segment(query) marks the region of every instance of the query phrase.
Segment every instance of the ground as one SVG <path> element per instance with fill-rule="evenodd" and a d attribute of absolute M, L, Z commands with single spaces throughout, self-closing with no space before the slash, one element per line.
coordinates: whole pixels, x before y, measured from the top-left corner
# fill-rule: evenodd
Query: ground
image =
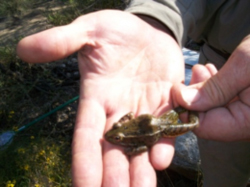
<path fill-rule="evenodd" d="M 12 41 L 17 41 L 22 37 L 30 35 L 49 28 L 53 27 L 53 25 L 48 23 L 48 21 L 46 15 L 50 11 L 56 10 L 60 9 L 64 7 L 63 3 L 59 1 L 53 1 L 50 0 L 46 1 L 38 1 L 34 5 L 34 7 L 26 12 L 24 12 L 21 18 L 5 17 L 0 18 L 0 46 L 7 45 Z"/>
<path fill-rule="evenodd" d="M 15 187 L 20 186 L 32 186 L 36 185 L 45 186 L 70 186 L 71 182 L 70 172 L 71 154 L 71 143 L 77 106 L 77 101 L 40 122 L 23 133 L 17 135 L 9 147 L 0 153 L 0 186 L 15 184 Z M 8 66 L 0 63 L 0 131 L 4 132 L 9 129 L 15 130 L 28 123 L 59 105 L 78 95 L 79 85 L 79 75 L 76 54 L 56 62 L 46 64 L 32 65 L 26 64 L 15 57 L 13 62 L 8 62 Z M 48 14 L 52 11 L 62 9 L 65 5 L 63 1 L 55 0 L 40 0 L 35 3 L 32 8 L 22 13 L 20 17 L 15 16 L 9 17 L 0 17 L 0 47 L 10 46 L 14 49 L 17 42 L 24 37 L 52 27 L 48 20 Z M 199 186 L 201 181 L 192 181 L 172 171 L 166 170 L 158 173 L 158 187 L 167 186 Z M 114 4 L 115 0 L 105 0 L 101 1 L 91 1 L 94 2 L 110 2 Z"/>

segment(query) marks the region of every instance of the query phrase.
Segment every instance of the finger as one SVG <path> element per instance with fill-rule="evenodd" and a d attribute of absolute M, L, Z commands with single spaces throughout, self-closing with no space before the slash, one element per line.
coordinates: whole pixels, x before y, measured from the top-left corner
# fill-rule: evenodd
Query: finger
<path fill-rule="evenodd" d="M 209 63 L 205 65 L 207 69 L 210 73 L 210 76 L 214 76 L 218 71 L 217 69 L 213 64 Z"/>
<path fill-rule="evenodd" d="M 17 55 L 25 61 L 30 63 L 34 63 L 47 62 L 56 60 L 64 58 L 82 48 L 85 44 L 89 43 L 89 35 L 91 27 L 89 23 L 91 22 L 90 16 L 86 15 L 88 16 L 81 17 L 83 23 L 79 24 L 76 22 L 72 22 L 71 24 L 63 26 L 52 28 L 48 30 L 29 36 L 23 39 L 18 43 L 17 48 Z"/>
<path fill-rule="evenodd" d="M 211 75 L 210 71 L 207 67 L 207 66 L 202 65 L 198 64 L 194 66 L 193 65 L 192 72 L 192 77 L 190 83 L 191 84 L 193 84 L 201 82 L 206 80 L 211 77 Z"/>
<path fill-rule="evenodd" d="M 156 174 L 154 169 L 151 164 L 149 160 L 149 156 L 147 152 L 145 152 L 141 154 L 136 156 L 131 157 L 130 161 L 130 180 L 131 178 L 130 186 L 135 187 L 141 186 L 145 187 L 149 187 L 156 186 Z"/>
<path fill-rule="evenodd" d="M 129 186 L 130 182 L 129 169 L 129 161 L 127 157 L 124 153 L 124 149 L 122 146 L 114 145 L 106 141 L 105 141 L 103 147 L 104 145 L 103 154 L 103 166 L 104 170 L 103 177 L 103 186 L 111 187 L 122 186 Z M 110 129 L 114 121 L 119 121 L 117 120 L 121 118 L 120 112 L 118 112 L 114 115 L 109 117 L 106 127 L 109 128 L 105 130 Z"/>
<path fill-rule="evenodd" d="M 171 139 L 165 138 L 163 138 L 152 147 L 150 153 L 151 162 L 154 168 L 158 170 L 162 170 L 166 168 L 171 164 L 174 154 L 174 140 L 176 139 L 170 138 Z"/>
<path fill-rule="evenodd" d="M 250 96 L 249 98 L 250 94 L 250 87 L 249 87 L 243 91 L 239 94 L 239 98 L 242 102 L 248 106 L 250 106 Z"/>
<path fill-rule="evenodd" d="M 207 110 L 219 106 L 224 105 L 234 98 L 239 92 L 247 88 L 250 84 L 249 73 L 250 75 L 250 38 L 247 42 L 245 41 L 237 47 L 237 48 L 233 53 L 227 62 L 218 73 L 211 78 L 204 82 L 193 86 L 187 87 L 187 89 L 183 89 L 179 98 L 179 102 L 184 106 L 188 107 L 188 106 L 192 105 L 192 109 Z"/>
<path fill-rule="evenodd" d="M 158 170 L 162 170 L 168 167 L 170 164 L 172 160 L 174 153 L 174 140 L 173 138 L 167 139 L 169 138 L 161 138 L 156 144 L 151 147 L 149 151 L 149 155 L 150 161 L 153 167 L 154 168 Z M 160 96 L 160 95 L 157 98 L 154 94 L 154 102 L 156 103 L 161 103 L 161 105 L 158 109 L 153 112 L 149 112 L 151 108 L 148 108 L 148 106 L 141 104 L 140 107 L 139 114 L 151 113 L 155 116 L 160 116 L 169 110 L 169 108 L 172 108 L 172 104 L 169 99 L 170 95 L 170 91 L 171 87 L 168 86 L 170 85 L 166 85 L 162 95 L 164 96 L 161 100 L 160 102 L 156 99 L 161 97 Z M 153 103 L 152 105 L 149 106 L 153 106 Z"/>
<path fill-rule="evenodd" d="M 205 113 L 200 113 L 199 116 L 200 120 L 200 124 L 199 128 L 195 129 L 194 132 L 200 137 L 206 139 L 214 140 L 219 141 L 250 141 L 250 133 L 249 129 L 250 119 L 249 112 L 250 114 L 250 107 L 243 103 L 239 101 L 234 101 L 236 102 L 231 103 L 227 108 L 223 107 L 212 109 Z"/>
<path fill-rule="evenodd" d="M 190 83 L 191 86 L 188 86 L 188 87 L 182 84 L 177 84 L 173 85 L 172 92 L 173 97 L 175 106 L 182 106 L 187 108 L 191 108 L 190 107 L 183 99 L 183 94 L 181 93 L 187 91 L 185 90 L 191 91 L 189 90 L 193 91 L 193 90 L 189 88 L 196 88 L 201 87 L 202 83 L 199 83 L 208 79 L 217 72 L 216 68 L 211 64 L 207 64 L 206 66 L 198 64 L 192 67 L 192 77 Z M 198 90 L 194 90 L 196 93 L 197 91 Z M 195 84 L 197 85 L 192 85 Z"/>
<path fill-rule="evenodd" d="M 106 120 L 105 112 L 104 112 L 102 107 L 98 103 L 94 101 L 88 101 L 81 99 L 79 101 L 78 113 L 77 116 L 76 123 L 72 145 L 72 166 L 73 180 L 74 186 L 101 186 L 102 180 L 102 171 L 103 173 L 102 164 L 102 140 L 104 128 Z"/>
<path fill-rule="evenodd" d="M 118 146 L 111 145 L 111 144 L 106 142 L 104 145 L 104 154 L 103 159 L 104 163 L 103 168 L 104 168 L 103 179 L 103 186 L 111 187 L 122 186 L 129 186 L 130 179 L 129 174 L 129 163 L 128 159 L 121 149 L 122 148 L 118 148 Z"/>

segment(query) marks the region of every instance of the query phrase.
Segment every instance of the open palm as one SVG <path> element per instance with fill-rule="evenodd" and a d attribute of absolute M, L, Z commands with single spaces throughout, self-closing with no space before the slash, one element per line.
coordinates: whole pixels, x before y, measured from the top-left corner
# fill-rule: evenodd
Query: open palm
<path fill-rule="evenodd" d="M 123 154 L 121 147 L 113 145 L 103 140 L 103 135 L 112 125 L 116 121 L 126 113 L 132 111 L 137 115 L 144 113 L 151 113 L 157 116 L 173 106 L 170 90 L 174 84 L 182 82 L 184 78 L 184 69 L 181 51 L 178 45 L 159 23 L 153 22 L 149 24 L 137 17 L 126 12 L 106 10 L 80 17 L 69 25 L 51 29 L 23 39 L 19 44 L 17 50 L 20 57 L 29 62 L 47 62 L 65 57 L 78 50 L 78 60 L 81 78 L 80 98 L 73 143 L 73 178 L 75 186 L 151 186 L 156 184 L 156 179 L 154 169 L 163 169 L 169 165 L 173 156 L 173 140 L 166 139 L 161 141 L 151 149 L 150 154 L 146 153 L 129 158 Z"/>

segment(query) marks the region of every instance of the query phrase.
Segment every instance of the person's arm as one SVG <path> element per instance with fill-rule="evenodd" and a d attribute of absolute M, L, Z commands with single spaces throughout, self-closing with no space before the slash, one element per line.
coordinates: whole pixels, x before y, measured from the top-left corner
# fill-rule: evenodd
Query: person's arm
<path fill-rule="evenodd" d="M 171 89 L 174 84 L 182 82 L 184 78 L 184 70 L 182 52 L 176 41 L 164 30 L 158 28 L 129 13 L 118 11 L 107 10 L 93 13 L 80 17 L 68 25 L 54 28 L 22 39 L 17 46 L 17 54 L 24 60 L 31 63 L 47 62 L 63 58 L 78 50 L 78 60 L 81 77 L 79 105 L 77 115 L 72 146 L 72 169 L 74 186 L 110 186 L 156 186 L 156 178 L 155 169 L 163 169 L 169 166 L 174 153 L 174 139 L 163 139 L 157 144 L 152 147 L 150 151 L 130 158 L 124 155 L 122 147 L 110 144 L 103 139 L 103 135 L 112 125 L 116 121 L 125 114 L 132 111 L 137 115 L 144 113 L 148 113 L 158 116 L 173 107 L 171 97 Z"/>
<path fill-rule="evenodd" d="M 176 39 L 175 36 L 171 30 L 164 24 L 158 20 L 152 17 L 146 15 L 140 14 L 134 14 L 138 17 L 141 18 L 141 19 L 155 28 L 164 32 L 168 34 L 173 38 Z"/>

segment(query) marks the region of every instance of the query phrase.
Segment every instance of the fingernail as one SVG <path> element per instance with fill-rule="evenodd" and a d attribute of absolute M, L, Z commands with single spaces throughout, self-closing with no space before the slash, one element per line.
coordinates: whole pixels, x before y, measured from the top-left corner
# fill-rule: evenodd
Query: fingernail
<path fill-rule="evenodd" d="M 200 94 L 197 89 L 190 88 L 188 89 L 183 89 L 181 92 L 182 97 L 185 102 L 189 105 L 192 103 L 193 103 L 199 100 L 200 98 Z"/>

